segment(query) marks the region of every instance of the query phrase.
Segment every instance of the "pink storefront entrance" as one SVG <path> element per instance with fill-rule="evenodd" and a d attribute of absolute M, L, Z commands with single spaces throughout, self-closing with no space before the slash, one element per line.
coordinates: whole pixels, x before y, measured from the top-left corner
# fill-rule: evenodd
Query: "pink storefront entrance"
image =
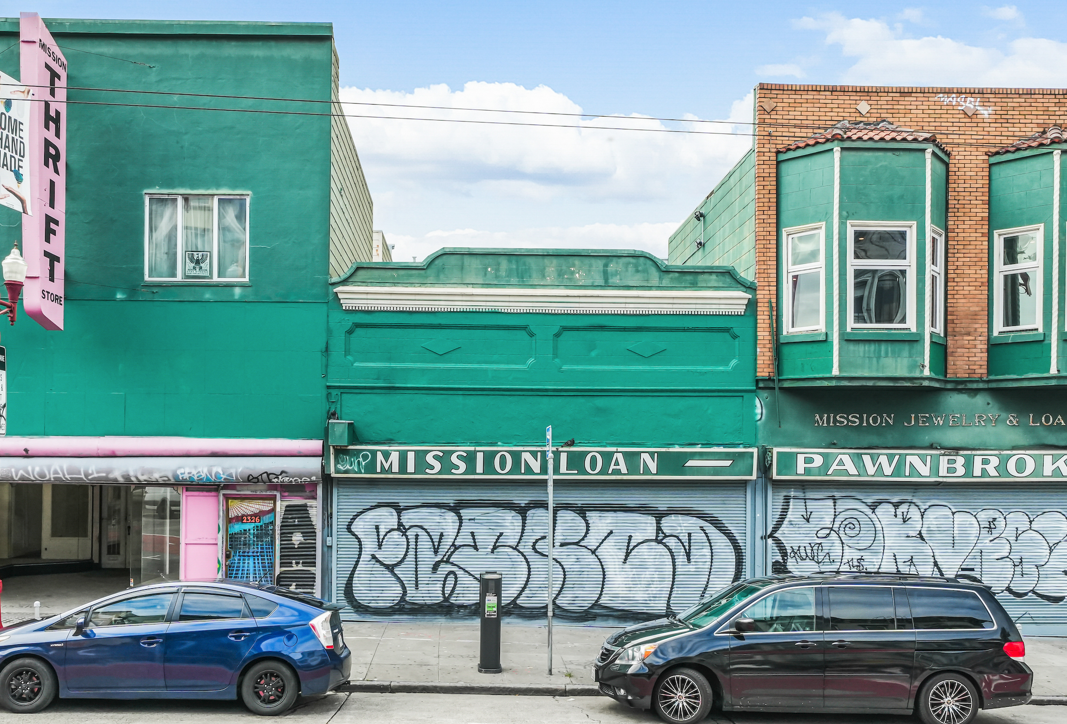
<path fill-rule="evenodd" d="M 0 578 L 95 570 L 132 585 L 156 579 L 208 580 L 227 575 L 277 584 L 314 594 L 320 593 L 320 536 L 321 440 L 231 439 L 80 437 L 20 438 L 0 438 Z"/>

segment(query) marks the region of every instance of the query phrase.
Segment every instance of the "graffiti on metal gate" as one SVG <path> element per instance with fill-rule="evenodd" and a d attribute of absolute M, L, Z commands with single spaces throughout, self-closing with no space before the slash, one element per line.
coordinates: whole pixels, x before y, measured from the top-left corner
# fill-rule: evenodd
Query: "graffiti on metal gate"
<path fill-rule="evenodd" d="M 774 548 L 774 571 L 804 574 L 820 571 L 870 571 L 956 577 L 981 582 L 998 594 L 1005 593 L 1020 598 L 1032 596 L 1057 604 L 1067 598 L 1067 516 L 1056 509 L 1038 514 L 988 507 L 965 511 L 940 502 L 905 499 L 866 501 L 854 496 L 786 496 L 778 520 L 769 536 Z"/>
<path fill-rule="evenodd" d="M 503 585 L 501 605 L 512 614 L 544 615 L 547 590 L 547 508 L 503 503 L 416 506 L 380 505 L 361 511 L 350 520 L 346 530 L 357 542 L 357 557 L 344 586 L 344 598 L 353 609 L 363 612 L 469 615 L 478 601 L 480 572 L 500 571 Z M 557 615 L 579 619 L 595 616 L 649 617 L 682 611 L 709 594 L 743 577 L 743 549 L 736 535 L 715 517 L 700 512 L 612 507 L 566 506 L 556 508 L 554 536 L 556 562 L 553 575 L 553 599 Z"/>

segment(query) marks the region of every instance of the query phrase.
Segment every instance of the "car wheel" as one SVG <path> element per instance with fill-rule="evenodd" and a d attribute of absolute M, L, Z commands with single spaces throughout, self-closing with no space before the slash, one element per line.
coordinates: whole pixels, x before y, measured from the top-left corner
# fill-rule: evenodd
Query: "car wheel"
<path fill-rule="evenodd" d="M 298 695 L 299 684 L 296 675 L 290 667 L 280 662 L 271 660 L 253 664 L 246 672 L 242 680 L 240 691 L 242 701 L 249 710 L 256 714 L 270 716 L 284 714 L 295 702 Z"/>
<path fill-rule="evenodd" d="M 6 665 L 0 672 L 0 704 L 9 711 L 19 713 L 32 713 L 41 711 L 53 701 L 57 693 L 58 686 L 55 674 L 49 665 L 36 658 L 19 658 Z"/>
<path fill-rule="evenodd" d="M 977 715 L 979 708 L 979 701 L 977 693 L 972 683 L 964 677 L 957 674 L 943 674 L 932 677 L 923 687 L 918 706 L 920 719 L 926 724 L 970 724 Z"/>
<path fill-rule="evenodd" d="M 677 668 L 669 671 L 661 677 L 655 688 L 653 696 L 654 708 L 661 719 L 669 724 L 688 724 L 701 721 L 707 716 L 711 708 L 713 699 L 713 691 L 706 677 L 696 670 L 688 668 Z"/>

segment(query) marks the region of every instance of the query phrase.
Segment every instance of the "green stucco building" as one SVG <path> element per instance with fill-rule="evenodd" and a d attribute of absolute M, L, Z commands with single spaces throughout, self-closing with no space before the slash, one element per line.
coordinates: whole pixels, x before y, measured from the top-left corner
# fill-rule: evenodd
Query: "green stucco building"
<path fill-rule="evenodd" d="M 66 114 L 66 328 L 48 332 L 24 315 L 2 334 L 7 353 L 7 438 L 0 441 L 0 563 L 17 572 L 39 564 L 131 568 L 131 578 L 277 575 L 281 583 L 317 592 L 321 443 L 326 417 L 327 330 L 332 296 L 328 281 L 371 255 L 372 202 L 351 135 L 338 103 L 339 63 L 330 24 L 45 20 L 69 68 Z M 19 19 L 0 20 L 0 71 L 20 77 Z M 0 247 L 6 252 L 21 236 L 19 213 L 0 208 Z M 241 514 L 260 523 L 240 526 Z"/>

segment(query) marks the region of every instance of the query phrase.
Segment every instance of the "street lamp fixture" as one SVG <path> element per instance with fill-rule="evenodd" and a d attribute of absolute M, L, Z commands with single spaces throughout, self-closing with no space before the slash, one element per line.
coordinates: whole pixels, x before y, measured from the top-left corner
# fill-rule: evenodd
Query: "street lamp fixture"
<path fill-rule="evenodd" d="M 11 252 L 0 264 L 8 297 L 7 301 L 0 299 L 1 310 L 0 315 L 7 314 L 11 325 L 14 325 L 17 311 L 17 303 L 22 291 L 27 271 L 27 265 L 20 253 L 16 242 Z"/>

